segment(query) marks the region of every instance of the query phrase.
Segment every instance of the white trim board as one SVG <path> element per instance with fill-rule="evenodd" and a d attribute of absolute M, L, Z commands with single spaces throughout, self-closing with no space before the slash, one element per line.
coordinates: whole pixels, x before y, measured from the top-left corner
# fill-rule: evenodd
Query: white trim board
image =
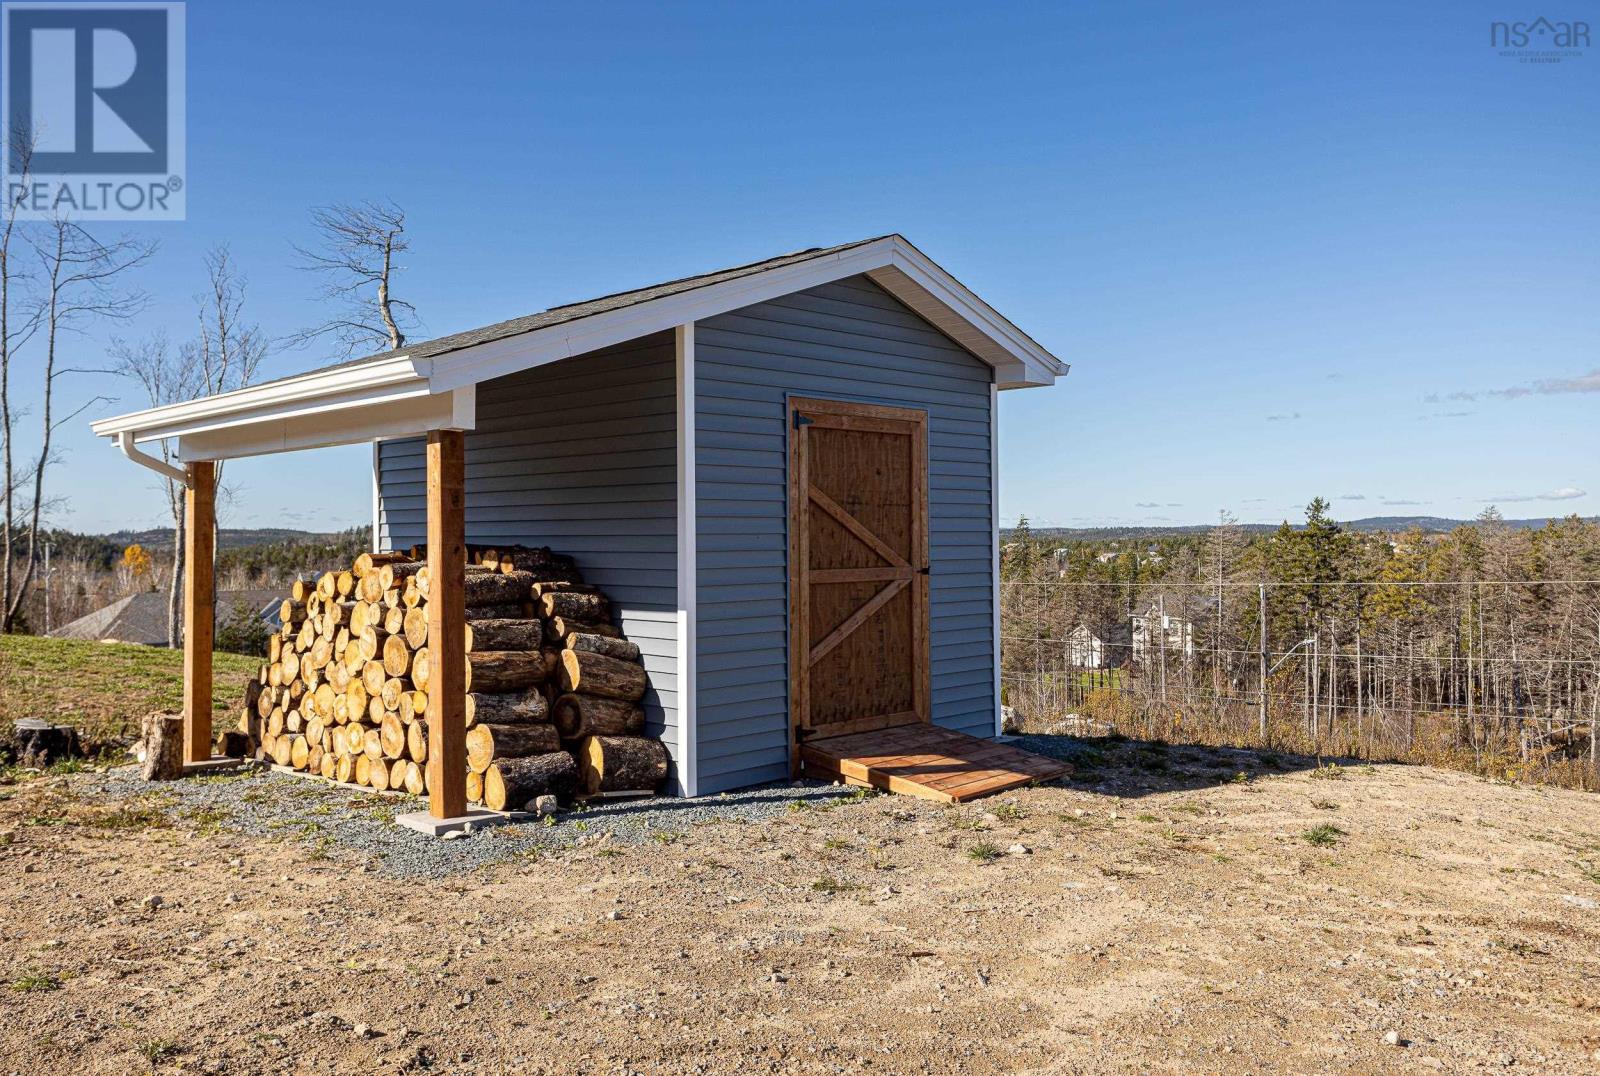
<path fill-rule="evenodd" d="M 676 601 L 678 713 L 678 756 L 679 782 L 684 796 L 697 796 L 697 587 L 697 524 L 695 428 L 695 324 L 690 322 L 675 327 L 677 523 Z"/>
<path fill-rule="evenodd" d="M 990 384 L 990 482 L 991 534 L 993 683 L 995 731 L 997 737 L 1003 734 L 1003 709 L 1001 653 L 1001 637 L 1000 516 L 999 418 L 998 413 L 999 402 L 998 385 Z"/>

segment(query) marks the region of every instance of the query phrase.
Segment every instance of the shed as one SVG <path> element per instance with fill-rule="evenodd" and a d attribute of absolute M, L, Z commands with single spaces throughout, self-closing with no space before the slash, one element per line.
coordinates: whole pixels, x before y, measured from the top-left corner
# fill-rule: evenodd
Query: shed
<path fill-rule="evenodd" d="M 698 796 L 790 776 L 806 739 L 918 723 L 985 737 L 999 733 L 997 458 L 997 391 L 1051 385 L 1066 369 L 1061 362 L 898 234 L 798 253 L 581 302 L 224 394 L 103 420 L 93 426 L 135 461 L 161 469 L 138 445 L 176 437 L 197 520 L 208 523 L 212 462 L 241 456 L 371 441 L 375 549 L 427 543 L 430 559 L 460 557 L 462 543 L 546 545 L 576 558 L 586 577 L 606 589 L 624 632 L 644 649 L 649 729 L 669 747 L 672 791 Z M 196 527 L 194 564 L 210 562 L 205 527 Z M 190 758 L 208 753 L 196 731 Z"/>

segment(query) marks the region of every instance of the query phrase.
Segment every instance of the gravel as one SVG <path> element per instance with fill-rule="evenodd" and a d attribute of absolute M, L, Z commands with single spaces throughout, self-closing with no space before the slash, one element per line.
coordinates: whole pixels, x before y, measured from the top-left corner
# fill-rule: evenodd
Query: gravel
<path fill-rule="evenodd" d="M 398 826 L 392 819 L 397 814 L 426 808 L 423 799 L 355 789 L 314 778 L 257 769 L 156 784 L 142 781 L 135 766 L 75 777 L 79 790 L 116 797 L 143 797 L 166 809 L 173 823 L 201 830 L 300 842 L 314 858 L 361 856 L 379 873 L 401 877 L 445 877 L 547 851 L 650 841 L 675 842 L 699 825 L 758 823 L 798 808 L 861 794 L 856 789 L 813 781 L 776 784 L 692 799 L 665 797 L 607 801 L 520 823 L 489 826 L 448 842 Z"/>

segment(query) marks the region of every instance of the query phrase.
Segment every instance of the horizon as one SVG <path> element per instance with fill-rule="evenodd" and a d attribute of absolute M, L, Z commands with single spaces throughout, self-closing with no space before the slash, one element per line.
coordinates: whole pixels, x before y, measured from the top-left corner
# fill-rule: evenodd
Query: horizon
<path fill-rule="evenodd" d="M 245 315 L 276 341 L 319 318 L 314 282 L 292 267 L 314 205 L 389 197 L 407 209 L 413 248 L 396 289 L 422 311 L 420 340 L 593 296 L 806 248 L 898 230 L 1073 368 L 1054 389 L 1001 394 L 1001 518 L 1053 526 L 1169 526 L 1229 509 L 1247 523 L 1299 518 L 1303 488 L 1326 488 L 1336 517 L 1408 512 L 1469 519 L 1491 503 L 1507 514 L 1596 515 L 1600 322 L 1595 140 L 1569 137 L 1592 124 L 1600 83 L 1595 57 L 1545 66 L 1510 63 L 1484 44 L 1498 5 L 1168 11 L 1154 7 L 847 9 L 857 34 L 837 34 L 829 17 L 625 6 L 604 16 L 564 8 L 461 9 L 441 23 L 432 4 L 388 7 L 392 50 L 475 78 L 389 84 L 382 116 L 405 117 L 397 168 L 395 123 L 352 119 L 329 104 L 384 76 L 385 57 L 349 54 L 367 28 L 365 12 L 290 3 L 264 22 L 252 10 L 194 2 L 188 9 L 188 221 L 133 228 L 163 247 L 138 280 L 153 301 L 135 321 L 85 335 L 74 365 L 99 367 L 111 337 L 190 336 L 204 250 L 225 241 L 250 285 Z M 62 413 L 100 394 L 119 396 L 62 428 L 50 524 L 82 532 L 162 526 L 167 512 L 158 482 L 88 434 L 87 420 L 143 406 L 130 384 L 78 377 L 63 384 Z M 368 448 L 350 447 L 229 462 L 220 524 L 335 529 L 371 497 Z M 324 365 L 338 354 L 275 347 L 260 380 Z M 37 351 L 24 354 L 13 373 L 22 398 L 38 387 Z M 804 53 L 813 64 L 791 71 L 781 58 Z M 282 80 L 282 56 L 293 54 L 300 72 Z M 25 444 L 38 417 L 18 423 Z M 1355 32 L 1381 18 L 1383 34 Z"/>

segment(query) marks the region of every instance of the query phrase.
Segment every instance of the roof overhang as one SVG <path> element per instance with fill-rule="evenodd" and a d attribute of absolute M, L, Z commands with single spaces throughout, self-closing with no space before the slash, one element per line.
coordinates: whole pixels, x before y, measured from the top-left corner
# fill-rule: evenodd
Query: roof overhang
<path fill-rule="evenodd" d="M 694 322 L 850 276 L 865 275 L 990 366 L 1001 389 L 1049 386 L 1068 368 L 899 235 L 731 279 L 422 358 L 395 354 L 93 422 L 94 434 L 110 438 L 140 463 L 148 459 L 130 445 L 176 437 L 182 461 L 222 459 L 412 435 L 435 429 L 472 429 L 477 385 L 481 382 Z"/>

